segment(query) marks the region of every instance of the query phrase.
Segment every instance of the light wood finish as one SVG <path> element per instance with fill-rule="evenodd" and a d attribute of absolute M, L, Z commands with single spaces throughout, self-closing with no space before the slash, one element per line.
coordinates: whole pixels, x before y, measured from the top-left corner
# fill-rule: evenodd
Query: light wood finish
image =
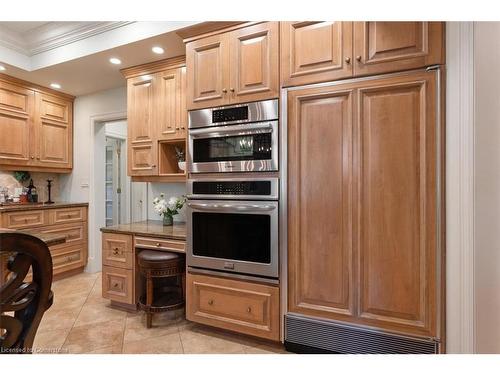
<path fill-rule="evenodd" d="M 115 267 L 103 266 L 102 271 L 102 293 L 103 297 L 121 303 L 132 304 L 135 302 L 134 279 L 132 270 Z"/>
<path fill-rule="evenodd" d="M 35 138 L 37 142 L 36 157 L 36 165 L 51 168 L 64 168 L 68 169 L 72 168 L 73 150 L 72 144 L 73 134 L 72 121 L 73 115 L 72 110 L 73 106 L 73 102 L 67 99 L 54 96 L 42 93 L 35 94 L 37 109 L 37 115 L 35 119 Z"/>
<path fill-rule="evenodd" d="M 331 81 L 352 76 L 354 61 L 352 54 L 352 46 L 353 42 L 352 35 L 352 22 L 330 22 L 281 22 L 281 80 L 283 86 L 297 86 L 320 82 Z"/>
<path fill-rule="evenodd" d="M 31 158 L 30 150 L 33 131 L 34 95 L 34 91 L 6 82 L 0 81 L 0 128 L 2 136 L 0 138 L 0 164 L 8 164 L 16 166 L 25 166 L 30 164 Z"/>
<path fill-rule="evenodd" d="M 134 254 L 133 252 L 129 252 L 118 249 L 107 249 L 103 247 L 102 252 L 102 264 L 108 266 L 121 268 L 128 269 L 133 269 Z"/>
<path fill-rule="evenodd" d="M 185 180 L 185 173 L 179 173 L 174 148 L 163 149 L 161 142 L 174 141 L 182 145 L 184 151 L 187 128 L 186 91 L 186 73 L 184 56 L 122 70 L 123 74 L 127 77 L 128 93 L 128 128 L 129 136 L 127 140 L 128 150 L 128 174 L 134 178 L 141 178 L 146 182 L 161 175 L 166 181 Z M 164 152 L 168 152 L 167 159 L 175 161 L 175 169 L 166 173 L 160 169 L 162 161 L 165 167 Z"/>
<path fill-rule="evenodd" d="M 36 227 L 42 226 L 48 223 L 48 218 L 45 211 L 41 210 L 33 210 L 31 211 L 21 211 L 7 212 L 2 214 L 2 227 L 10 229 L 20 229 Z"/>
<path fill-rule="evenodd" d="M 155 104 L 153 86 L 153 81 L 156 77 L 149 75 L 129 79 L 127 84 L 128 98 L 127 108 L 128 116 L 128 136 L 127 140 L 128 148 L 128 171 L 129 175 L 153 175 L 157 174 L 157 144 L 155 141 L 155 135 L 156 129 L 153 117 L 153 108 Z"/>
<path fill-rule="evenodd" d="M 73 158 L 73 97 L 4 75 L 0 75 L 0 127 L 3 136 L 0 140 L 0 169 L 13 170 L 20 169 L 32 171 L 42 171 L 64 173 L 70 172 L 72 168 Z"/>
<path fill-rule="evenodd" d="M 25 206 L 25 207 L 18 206 L 10 208 L 13 211 L 4 211 L 0 210 L 0 227 L 18 230 L 22 230 L 27 229 L 42 238 L 47 237 L 65 237 L 65 242 L 59 241 L 49 244 L 49 249 L 53 259 L 53 275 L 58 279 L 69 276 L 78 272 L 82 272 L 87 263 L 88 255 L 88 231 L 87 204 L 66 204 L 59 208 L 48 208 L 46 205 L 41 208 Z"/>
<path fill-rule="evenodd" d="M 176 34 L 177 34 L 186 42 L 196 39 L 198 39 L 209 34 L 213 34 L 220 33 L 222 30 L 227 31 L 225 30 L 241 27 L 247 22 L 243 21 L 211 21 L 209 22 L 204 22 L 200 23 L 180 29 L 176 30 Z"/>
<path fill-rule="evenodd" d="M 103 250 L 125 252 L 133 252 L 133 242 L 132 235 L 123 234 L 107 233 L 102 233 L 102 242 Z"/>
<path fill-rule="evenodd" d="M 230 84 L 229 91 L 231 103 L 239 103 L 274 98 L 279 96 L 279 22 L 266 22 L 233 31 L 229 34 L 230 40 Z"/>
<path fill-rule="evenodd" d="M 276 341 L 280 339 L 279 296 L 279 287 L 241 281 L 187 273 L 187 289 L 186 316 L 188 320 Z"/>
<path fill-rule="evenodd" d="M 290 92 L 288 104 L 289 111 L 288 140 L 288 188 L 289 198 L 288 219 L 289 241 L 289 311 L 328 318 L 343 318 L 353 316 L 354 312 L 352 235 L 351 215 L 352 199 L 352 126 L 353 90 L 332 88 L 325 89 L 307 89 Z"/>
<path fill-rule="evenodd" d="M 186 55 L 187 77 L 188 88 L 187 89 L 187 103 L 188 109 L 205 108 L 219 106 L 229 102 L 229 90 L 230 80 L 229 71 L 230 67 L 229 42 L 229 34 L 219 34 L 207 38 L 201 39 L 191 42 L 186 45 Z"/>
<path fill-rule="evenodd" d="M 412 69 L 437 64 L 444 64 L 445 60 L 444 37 L 444 22 L 354 22 L 354 31 L 354 74 L 357 76 Z"/>
<path fill-rule="evenodd" d="M 392 332 L 442 339 L 444 334 L 439 325 L 443 311 L 437 307 L 444 291 L 438 287 L 444 271 L 442 259 L 438 258 L 443 252 L 437 239 L 437 204 L 436 166 L 442 156 L 436 154 L 436 133 L 441 131 L 436 122 L 436 74 L 421 71 L 294 91 L 289 92 L 288 209 L 289 284 L 288 311 L 368 326 Z"/>
<path fill-rule="evenodd" d="M 434 74 L 417 73 L 398 78 L 374 80 L 359 90 L 359 120 L 355 131 L 356 201 L 355 217 L 359 260 L 359 317 L 368 324 L 390 327 L 404 332 L 435 337 L 439 334 L 437 330 L 436 302 L 438 277 L 437 271 L 436 194 L 436 125 L 436 83 Z"/>
<path fill-rule="evenodd" d="M 167 240 L 158 238 L 148 237 L 144 237 L 134 236 L 134 247 L 139 248 L 168 251 L 171 252 L 176 252 L 185 253 L 185 241 Z"/>
<path fill-rule="evenodd" d="M 54 209 L 49 211 L 49 224 L 60 224 L 76 222 L 83 221 L 87 216 L 87 207 L 70 207 L 64 208 Z"/>

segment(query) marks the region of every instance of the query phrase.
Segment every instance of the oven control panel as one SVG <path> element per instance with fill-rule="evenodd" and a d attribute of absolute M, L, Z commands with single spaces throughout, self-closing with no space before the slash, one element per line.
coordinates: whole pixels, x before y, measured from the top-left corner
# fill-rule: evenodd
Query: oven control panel
<path fill-rule="evenodd" d="M 237 107 L 214 110 L 212 112 L 212 123 L 230 122 L 235 121 L 248 120 L 248 106 L 240 106 L 242 107 Z"/>
<path fill-rule="evenodd" d="M 264 181 L 193 181 L 193 194 L 200 195 L 243 195 L 247 196 L 249 195 L 258 196 L 269 196 L 271 193 L 271 182 L 263 180 Z"/>

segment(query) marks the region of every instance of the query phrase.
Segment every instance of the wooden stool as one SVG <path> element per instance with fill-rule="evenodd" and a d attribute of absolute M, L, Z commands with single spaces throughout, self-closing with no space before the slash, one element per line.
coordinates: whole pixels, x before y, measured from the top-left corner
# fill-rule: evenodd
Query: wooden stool
<path fill-rule="evenodd" d="M 142 294 L 139 300 L 139 305 L 140 309 L 146 312 L 147 320 L 147 328 L 151 328 L 152 324 L 152 314 L 155 313 L 178 309 L 184 306 L 184 294 L 182 284 L 182 277 L 185 272 L 185 260 L 180 254 L 161 251 L 143 250 L 138 255 L 138 262 L 140 273 L 146 277 L 146 292 Z M 153 279 L 169 278 L 176 277 L 176 285 L 172 286 L 158 286 L 155 291 Z"/>

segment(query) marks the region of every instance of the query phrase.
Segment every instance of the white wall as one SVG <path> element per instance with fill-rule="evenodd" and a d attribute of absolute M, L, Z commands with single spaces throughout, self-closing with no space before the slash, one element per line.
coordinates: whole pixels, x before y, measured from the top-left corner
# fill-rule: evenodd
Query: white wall
<path fill-rule="evenodd" d="M 476 310 L 475 314 L 476 322 L 475 327 L 476 351 L 480 353 L 500 353 L 500 22 L 476 22 L 474 31 L 475 96 L 475 214 L 475 258 L 474 262 L 475 270 L 475 302 Z"/>

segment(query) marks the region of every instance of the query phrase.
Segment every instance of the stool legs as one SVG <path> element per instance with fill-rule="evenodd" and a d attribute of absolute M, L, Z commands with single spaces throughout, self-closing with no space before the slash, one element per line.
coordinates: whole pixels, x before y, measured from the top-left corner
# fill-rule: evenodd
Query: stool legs
<path fill-rule="evenodd" d="M 151 328 L 152 324 L 152 314 L 150 308 L 152 304 L 153 300 L 153 281 L 151 276 L 148 272 L 148 274 L 146 277 L 146 304 L 149 308 L 147 312 L 146 313 L 147 322 L 146 324 L 148 329 Z"/>

